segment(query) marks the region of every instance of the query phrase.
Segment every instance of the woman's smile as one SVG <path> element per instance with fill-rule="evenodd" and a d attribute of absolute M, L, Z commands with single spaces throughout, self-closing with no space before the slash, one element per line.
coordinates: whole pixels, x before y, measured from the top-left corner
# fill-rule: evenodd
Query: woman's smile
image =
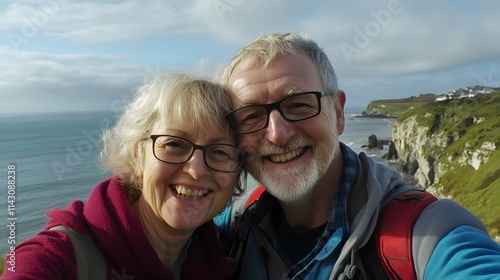
<path fill-rule="evenodd" d="M 173 190 L 176 195 L 176 197 L 185 200 L 199 200 L 207 196 L 207 195 L 213 191 L 211 191 L 207 189 L 194 189 L 179 185 L 177 185 L 172 187 Z"/>

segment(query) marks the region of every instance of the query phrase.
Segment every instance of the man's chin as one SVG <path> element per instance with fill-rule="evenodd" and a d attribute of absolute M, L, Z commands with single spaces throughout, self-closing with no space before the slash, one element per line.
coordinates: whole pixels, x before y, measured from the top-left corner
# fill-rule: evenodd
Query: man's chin
<path fill-rule="evenodd" d="M 294 202 L 303 200 L 312 190 L 312 181 L 317 177 L 314 169 L 294 168 L 295 169 L 279 170 L 269 173 L 262 173 L 263 175 L 256 178 L 270 193 L 281 201 L 293 203 Z"/>

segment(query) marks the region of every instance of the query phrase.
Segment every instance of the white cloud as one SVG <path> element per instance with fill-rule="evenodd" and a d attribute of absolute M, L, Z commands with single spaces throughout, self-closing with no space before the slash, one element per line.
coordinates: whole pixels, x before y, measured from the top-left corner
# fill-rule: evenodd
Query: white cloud
<path fill-rule="evenodd" d="M 0 75 L 4 82 L 0 84 L 0 95 L 2 102 L 0 106 L 0 112 L 23 111 L 35 111 L 54 110 L 61 104 L 67 104 L 65 110 L 83 110 L 93 108 L 97 110 L 112 110 L 113 100 L 120 99 L 122 95 L 130 95 L 134 88 L 140 83 L 141 71 L 143 77 L 147 75 L 146 71 L 138 67 L 123 66 L 117 63 L 120 57 L 94 55 L 94 54 L 60 55 L 15 51 L 0 47 L 0 55 L 3 59 L 0 63 Z"/>
<path fill-rule="evenodd" d="M 50 0 L 40 5 L 35 5 L 28 3 L 12 3 L 1 16 L 3 25 L 15 34 L 22 35 L 32 30 L 50 38 L 88 44 L 101 44 L 142 39 L 152 34 L 159 35 L 187 31 L 179 24 L 184 21 L 183 14 L 177 12 L 164 1 L 134 1 L 112 2 L 74 2 L 58 0 Z"/>
<path fill-rule="evenodd" d="M 446 5 L 422 1 L 402 2 L 398 13 L 388 13 L 385 9 L 385 16 L 381 16 L 384 6 L 374 7 L 358 12 L 358 16 L 348 22 L 343 16 L 340 30 L 334 38 L 329 32 L 324 33 L 317 31 L 316 37 L 325 45 L 332 59 L 339 65 L 348 70 L 350 74 L 367 75 L 392 75 L 404 73 L 419 73 L 462 66 L 479 61 L 479 62 L 500 58 L 500 38 L 494 30 L 494 26 L 500 26 L 500 21 L 494 13 L 500 8 L 500 3 L 489 2 L 490 7 L 483 7 L 481 13 L 477 14 L 461 8 L 457 5 Z M 317 24 L 309 24 L 313 26 L 325 25 L 326 17 L 320 17 Z M 349 52 L 342 51 L 341 47 L 343 43 L 352 47 Z M 360 20 L 359 13 L 364 13 L 364 17 Z"/>
<path fill-rule="evenodd" d="M 21 0 L 17 1 L 2 1 L 0 13 L 0 96 L 21 105 L 31 99 L 50 104 L 45 99 L 65 100 L 96 104 L 103 98 L 108 103 L 139 85 L 150 72 L 164 72 L 179 69 L 205 74 L 222 65 L 221 58 L 229 59 L 237 49 L 262 34 L 273 32 L 293 32 L 306 34 L 324 48 L 338 72 L 341 82 L 351 93 L 351 100 L 366 102 L 372 99 L 402 95 L 451 90 L 455 87 L 483 83 L 500 84 L 500 36 L 496 35 L 500 20 L 496 14 L 500 7 L 500 2 L 492 1 L 455 2 L 450 0 L 435 2 L 427 1 L 393 0 L 336 2 L 332 1 L 312 1 L 219 0 L 167 1 L 144 0 L 118 1 Z M 341 48 L 348 45 L 354 47 L 349 55 Z M 190 46 L 188 38 L 192 38 L 196 41 Z M 9 109 L 14 106 L 0 105 Z"/>

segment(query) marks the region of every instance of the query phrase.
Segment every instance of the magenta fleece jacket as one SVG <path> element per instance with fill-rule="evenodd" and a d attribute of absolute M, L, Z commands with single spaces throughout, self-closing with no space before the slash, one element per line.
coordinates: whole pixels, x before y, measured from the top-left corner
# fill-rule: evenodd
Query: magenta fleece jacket
<path fill-rule="evenodd" d="M 175 279 L 173 274 L 162 263 L 146 237 L 139 222 L 127 201 L 125 192 L 116 176 L 99 183 L 91 193 L 87 203 L 80 201 L 75 201 L 69 205 L 67 209 L 63 210 L 57 208 L 48 212 L 49 221 L 47 227 L 35 236 L 23 242 L 16 247 L 16 265 L 15 272 L 8 271 L 6 265 L 2 280 L 13 279 L 34 279 L 38 280 L 77 279 L 75 255 L 71 241 L 67 235 L 59 231 L 52 231 L 47 229 L 59 225 L 64 225 L 85 234 L 92 239 L 100 250 L 106 262 L 108 279 Z M 182 272 L 182 279 L 228 279 L 232 272 L 231 264 L 222 256 L 217 238 L 216 226 L 210 221 L 203 225 L 194 232 Z"/>

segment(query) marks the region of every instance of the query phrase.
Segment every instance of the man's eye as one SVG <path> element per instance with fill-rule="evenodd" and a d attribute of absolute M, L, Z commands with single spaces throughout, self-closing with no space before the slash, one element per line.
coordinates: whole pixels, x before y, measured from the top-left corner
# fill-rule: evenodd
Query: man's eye
<path fill-rule="evenodd" d="M 242 123 L 252 122 L 258 120 L 262 119 L 263 115 L 258 112 L 251 112 L 253 113 L 249 113 L 243 117 L 240 121 Z"/>
<path fill-rule="evenodd" d="M 300 103 L 298 102 L 289 104 L 288 103 L 287 110 L 295 110 L 293 109 L 302 110 L 306 110 L 312 107 L 314 107 L 310 105 L 312 104 L 306 103 Z"/>

